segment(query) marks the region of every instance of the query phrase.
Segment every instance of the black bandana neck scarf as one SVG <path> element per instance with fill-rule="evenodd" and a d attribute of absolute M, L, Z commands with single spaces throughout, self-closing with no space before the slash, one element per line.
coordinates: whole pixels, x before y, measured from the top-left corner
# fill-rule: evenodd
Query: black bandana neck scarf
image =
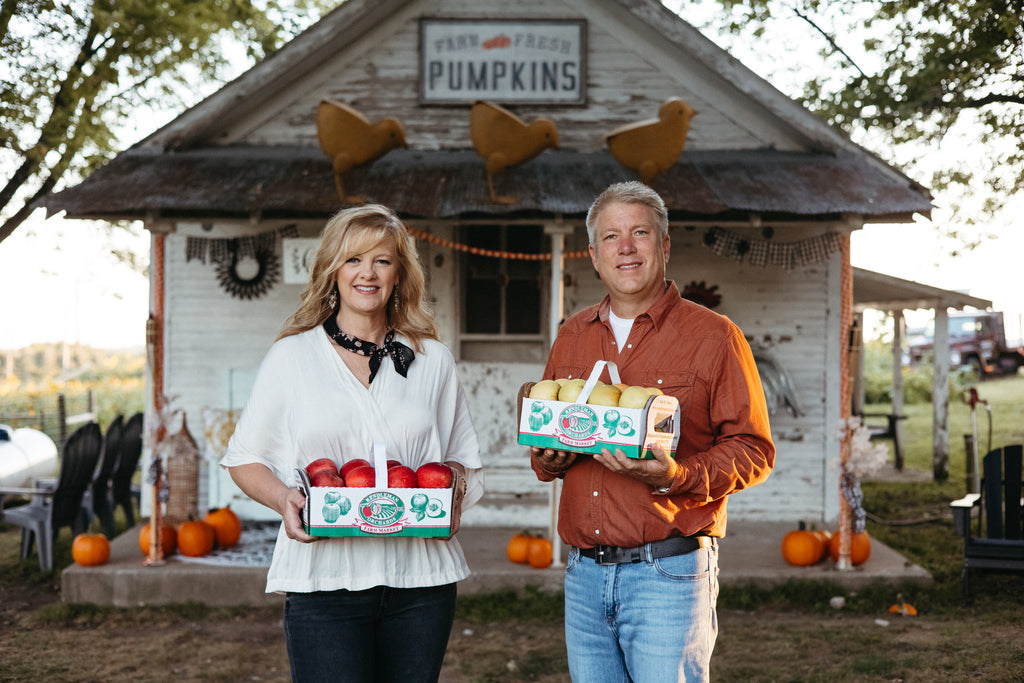
<path fill-rule="evenodd" d="M 385 356 L 390 356 L 397 372 L 403 377 L 407 377 L 408 370 L 415 357 L 413 350 L 401 342 L 394 340 L 395 330 L 389 330 L 382 344 L 378 345 L 357 338 L 341 331 L 338 327 L 334 316 L 330 316 L 323 322 L 323 327 L 330 338 L 343 348 L 361 355 L 369 357 L 369 366 L 370 370 L 369 383 L 373 381 Z"/>

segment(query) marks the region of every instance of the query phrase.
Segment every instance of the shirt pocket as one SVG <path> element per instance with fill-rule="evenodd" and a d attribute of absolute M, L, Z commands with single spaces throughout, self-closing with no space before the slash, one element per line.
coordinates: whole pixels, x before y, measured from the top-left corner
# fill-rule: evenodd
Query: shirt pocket
<path fill-rule="evenodd" d="M 691 400 L 695 391 L 697 374 L 694 370 L 674 371 L 650 370 L 645 373 L 643 386 L 660 389 L 664 394 L 676 397 L 679 402 L 681 421 L 686 422 L 688 410 L 692 402 Z"/>

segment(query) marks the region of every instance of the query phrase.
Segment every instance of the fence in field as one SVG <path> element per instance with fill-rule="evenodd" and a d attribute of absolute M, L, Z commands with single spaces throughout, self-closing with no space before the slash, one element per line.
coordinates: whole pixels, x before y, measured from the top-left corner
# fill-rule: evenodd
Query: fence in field
<path fill-rule="evenodd" d="M 40 399 L 40 407 L 30 411 L 19 412 L 9 411 L 7 406 L 0 404 L 0 423 L 16 428 L 29 427 L 46 433 L 60 448 L 70 433 L 78 426 L 87 422 L 97 420 L 97 415 L 93 390 L 89 389 L 81 396 L 70 399 L 63 394 L 57 394 L 51 399 Z"/>

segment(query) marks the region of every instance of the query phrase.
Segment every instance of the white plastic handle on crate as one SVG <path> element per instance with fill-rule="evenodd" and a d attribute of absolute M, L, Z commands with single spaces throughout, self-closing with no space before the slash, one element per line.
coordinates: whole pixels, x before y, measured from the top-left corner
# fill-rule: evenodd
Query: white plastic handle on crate
<path fill-rule="evenodd" d="M 372 459 L 375 472 L 375 488 L 386 488 L 388 479 L 387 470 L 387 462 L 385 444 L 382 442 L 374 442 L 372 446 Z"/>
<path fill-rule="evenodd" d="M 618 373 L 616 364 L 610 361 L 598 360 L 580 392 L 575 403 L 586 403 L 592 391 L 595 387 L 604 368 L 607 366 L 612 384 L 617 384 L 621 381 Z"/>

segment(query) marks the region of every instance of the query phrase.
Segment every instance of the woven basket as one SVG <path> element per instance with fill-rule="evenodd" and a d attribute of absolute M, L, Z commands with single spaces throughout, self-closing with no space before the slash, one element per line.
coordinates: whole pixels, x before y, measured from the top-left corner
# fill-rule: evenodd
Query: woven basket
<path fill-rule="evenodd" d="M 199 491 L 200 454 L 196 443 L 188 430 L 183 412 L 181 426 L 178 432 L 168 436 L 160 443 L 161 454 L 165 464 L 165 473 L 168 489 L 168 496 L 164 521 L 175 526 L 191 519 L 199 519 L 198 499 Z"/>

